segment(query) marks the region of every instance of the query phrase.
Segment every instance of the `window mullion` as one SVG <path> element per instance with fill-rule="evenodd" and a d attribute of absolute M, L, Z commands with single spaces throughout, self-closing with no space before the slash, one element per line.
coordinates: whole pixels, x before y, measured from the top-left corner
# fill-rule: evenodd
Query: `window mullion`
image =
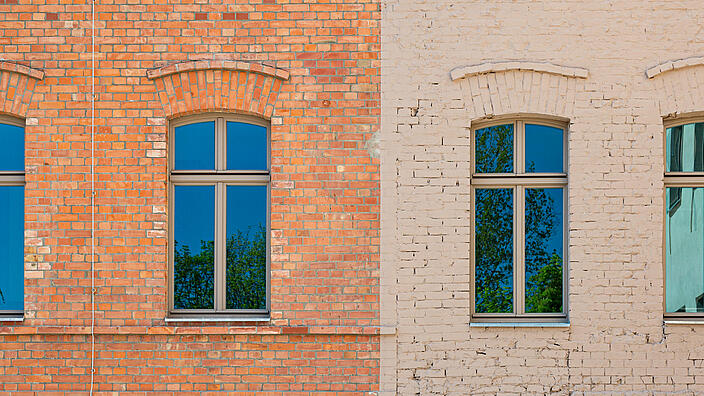
<path fill-rule="evenodd" d="M 216 163 L 216 170 L 226 170 L 226 133 L 225 122 L 224 118 L 220 117 L 216 119 L 216 145 L 215 149 Z"/>
<path fill-rule="evenodd" d="M 520 315 L 525 313 L 525 306 L 524 302 L 525 296 L 524 283 L 525 274 L 524 257 L 525 223 L 524 219 L 525 187 L 517 184 L 515 191 L 514 220 L 514 227 L 516 227 L 516 237 L 514 245 L 514 313 Z M 525 123 L 519 120 L 515 122 L 514 134 L 516 142 L 515 151 L 516 153 L 515 158 L 514 171 L 520 174 L 525 174 L 525 135 L 524 130 Z"/>
<path fill-rule="evenodd" d="M 216 183 L 215 222 L 215 244 L 214 242 L 215 258 L 214 285 L 215 301 L 215 307 L 216 311 L 221 311 L 225 309 L 225 268 L 225 227 L 225 210 L 226 190 L 223 183 Z"/>
<path fill-rule="evenodd" d="M 523 121 L 516 121 L 514 131 L 514 139 L 516 142 L 514 149 L 515 151 L 515 157 L 514 172 L 521 174 L 525 173 L 525 163 L 524 159 L 525 155 L 525 148 L 524 139 L 525 135 L 524 130 L 524 125 L 525 125 Z"/>
<path fill-rule="evenodd" d="M 516 257 L 514 261 L 514 269 L 516 281 L 514 288 L 516 297 L 516 307 L 515 311 L 518 315 L 525 314 L 525 226 L 525 186 L 517 186 L 517 203 L 515 213 L 518 231 L 517 233 L 518 237 L 516 241 Z"/>

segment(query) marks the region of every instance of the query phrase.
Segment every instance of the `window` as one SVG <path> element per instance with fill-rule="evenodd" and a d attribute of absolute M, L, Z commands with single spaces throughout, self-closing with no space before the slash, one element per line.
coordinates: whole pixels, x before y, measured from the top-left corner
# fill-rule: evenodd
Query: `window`
<path fill-rule="evenodd" d="M 0 316 L 22 316 L 24 309 L 24 182 L 24 123 L 19 120 L 0 116 L 0 275 Z"/>
<path fill-rule="evenodd" d="M 664 225 L 665 231 L 664 243 L 665 289 L 665 316 L 676 319 L 691 316 L 704 316 L 704 120 L 680 120 L 665 124 L 665 175 L 664 179 L 665 189 Z"/>
<path fill-rule="evenodd" d="M 258 118 L 239 116 L 218 115 L 203 117 L 193 117 L 171 123 L 170 190 L 170 304 L 172 316 L 201 316 L 209 314 L 227 314 L 266 317 L 269 312 L 269 186 L 270 174 L 268 125 Z"/>
<path fill-rule="evenodd" d="M 473 203 L 472 296 L 472 319 L 480 321 L 566 321 L 565 265 L 566 259 L 565 217 L 567 200 L 566 122 L 550 121 L 543 119 L 520 118 L 472 124 L 472 135 L 474 151 L 471 186 Z"/>

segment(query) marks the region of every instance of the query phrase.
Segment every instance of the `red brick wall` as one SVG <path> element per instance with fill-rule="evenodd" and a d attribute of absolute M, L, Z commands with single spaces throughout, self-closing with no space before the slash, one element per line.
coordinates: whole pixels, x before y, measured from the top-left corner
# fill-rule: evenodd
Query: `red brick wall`
<path fill-rule="evenodd" d="M 176 393 L 224 390 L 359 394 L 378 390 L 379 318 L 379 190 L 378 163 L 364 146 L 379 127 L 379 5 L 377 0 L 347 2 L 262 0 L 258 2 L 105 2 L 96 0 L 96 125 L 95 141 L 96 265 L 96 389 L 100 391 L 163 391 Z M 0 323 L 0 391 L 86 391 L 90 380 L 91 273 L 90 268 L 90 149 L 91 3 L 0 1 L 0 52 L 4 59 L 45 72 L 42 80 L 0 67 L 1 112 L 26 119 L 26 218 L 25 321 Z M 271 322 L 167 324 L 167 190 L 168 119 L 211 111 L 255 114 L 271 120 L 272 174 L 271 230 L 272 242 L 272 318 Z M 149 79 L 146 70 L 192 60 L 208 60 L 207 71 L 190 71 Z M 265 77 L 264 69 L 288 71 L 290 78 Z M 233 63 L 212 61 L 245 61 L 238 71 L 228 69 Z"/>

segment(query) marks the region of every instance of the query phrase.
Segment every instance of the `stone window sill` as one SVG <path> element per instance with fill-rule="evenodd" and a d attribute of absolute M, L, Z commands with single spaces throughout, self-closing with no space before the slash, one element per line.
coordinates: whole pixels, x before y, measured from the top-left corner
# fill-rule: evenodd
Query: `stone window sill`
<path fill-rule="evenodd" d="M 0 322 L 22 322 L 24 321 L 24 317 L 22 316 L 8 316 L 6 317 L 0 316 Z"/>
<path fill-rule="evenodd" d="M 165 320 L 166 324 L 173 323 L 203 322 L 223 323 L 221 322 L 268 322 L 271 320 L 270 317 L 253 317 L 235 316 L 237 317 L 229 316 L 189 316 L 187 317 L 166 317 Z"/>
<path fill-rule="evenodd" d="M 700 320 L 666 320 L 665 319 L 664 324 L 669 325 L 704 325 L 704 319 Z"/>
<path fill-rule="evenodd" d="M 511 328 L 515 328 L 519 327 L 524 328 L 570 328 L 570 322 L 521 322 L 517 323 L 509 322 L 470 322 L 469 325 L 471 327 L 479 327 L 488 328 L 492 327 Z"/>

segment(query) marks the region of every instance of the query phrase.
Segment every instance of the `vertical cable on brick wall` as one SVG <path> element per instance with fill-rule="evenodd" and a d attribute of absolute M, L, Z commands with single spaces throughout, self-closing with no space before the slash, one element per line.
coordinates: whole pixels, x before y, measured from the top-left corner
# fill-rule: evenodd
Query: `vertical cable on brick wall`
<path fill-rule="evenodd" d="M 90 293 L 91 297 L 91 368 L 90 395 L 93 396 L 94 379 L 95 367 L 94 369 L 95 357 L 95 335 L 94 331 L 95 321 L 95 286 L 94 267 L 95 245 L 95 200 L 94 151 L 95 110 L 95 0 L 91 0 L 91 132 L 91 161 L 90 165 L 91 181 L 91 194 L 90 198 L 91 206 L 91 251 L 90 255 L 91 269 L 91 289 Z"/>

